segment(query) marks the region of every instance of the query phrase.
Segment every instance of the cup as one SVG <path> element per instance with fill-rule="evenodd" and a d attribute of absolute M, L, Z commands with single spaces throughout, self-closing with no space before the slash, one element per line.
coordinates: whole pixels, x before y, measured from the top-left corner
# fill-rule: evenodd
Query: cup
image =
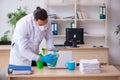
<path fill-rule="evenodd" d="M 74 61 L 70 61 L 66 63 L 66 66 L 68 70 L 75 70 L 75 62 Z"/>

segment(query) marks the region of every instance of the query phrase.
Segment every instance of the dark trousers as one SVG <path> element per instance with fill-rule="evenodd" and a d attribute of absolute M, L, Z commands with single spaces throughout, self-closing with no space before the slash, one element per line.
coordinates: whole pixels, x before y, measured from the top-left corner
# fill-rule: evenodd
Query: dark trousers
<path fill-rule="evenodd" d="M 36 61 L 32 61 L 32 65 L 31 63 L 32 66 L 37 66 L 37 65 Z M 44 63 L 43 62 L 44 66 L 48 66 L 46 65 L 48 64 Z"/>

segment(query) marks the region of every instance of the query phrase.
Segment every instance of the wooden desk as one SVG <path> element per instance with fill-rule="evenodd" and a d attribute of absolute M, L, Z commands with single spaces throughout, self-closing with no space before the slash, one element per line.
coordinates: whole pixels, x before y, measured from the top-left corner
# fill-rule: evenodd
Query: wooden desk
<path fill-rule="evenodd" d="M 93 74 L 94 73 L 90 74 L 91 73 L 87 74 L 80 73 L 79 69 L 75 69 L 74 71 L 70 71 L 66 69 L 51 69 L 45 68 L 42 70 L 38 70 L 37 68 L 33 68 L 33 74 L 31 75 L 8 75 L 8 74 L 6 75 L 8 79 L 9 80 L 120 80 L 120 71 L 119 71 L 113 66 L 102 66 L 101 69 L 101 73 Z"/>
<path fill-rule="evenodd" d="M 88 44 L 90 45 L 86 44 L 84 45 L 80 45 L 80 47 L 76 48 L 69 47 L 63 48 L 55 48 L 59 50 L 64 50 L 65 51 L 69 50 L 73 51 L 73 59 L 74 61 L 79 63 L 79 60 L 82 59 L 97 59 L 101 62 L 100 63 L 104 64 L 108 64 L 109 62 L 108 61 L 109 59 L 108 58 L 109 48 L 106 46 L 103 47 L 105 48 L 93 48 L 93 45 Z"/>
<path fill-rule="evenodd" d="M 94 59 L 94 58 L 99 60 L 100 62 L 104 64 L 108 64 L 108 58 L 109 48 L 106 46 L 103 47 L 105 48 L 93 48 L 92 45 L 84 44 L 86 45 L 80 45 L 80 47 L 78 48 L 73 48 L 69 47 L 65 48 L 56 48 L 60 50 L 66 50 L 64 51 L 71 50 L 73 51 L 73 57 L 74 61 L 79 62 L 79 59 Z M 7 67 L 9 61 L 10 49 L 10 45 L 0 45 L 0 63 L 2 63 L 0 66 L 0 68 L 4 68 Z"/>
<path fill-rule="evenodd" d="M 10 45 L 0 45 L 0 61 L 1 65 L 0 63 L 0 68 L 4 68 L 7 67 L 9 61 L 10 51 Z"/>

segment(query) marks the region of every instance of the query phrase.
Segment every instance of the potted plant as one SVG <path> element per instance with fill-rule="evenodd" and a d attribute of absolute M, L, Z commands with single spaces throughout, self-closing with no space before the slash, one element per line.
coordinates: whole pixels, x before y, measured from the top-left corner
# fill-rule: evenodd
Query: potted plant
<path fill-rule="evenodd" d="M 118 25 L 115 32 L 117 34 L 115 35 L 120 35 L 120 25 Z M 119 39 L 119 45 L 120 43 L 120 37 Z"/>
<path fill-rule="evenodd" d="M 10 45 L 11 43 L 11 42 L 8 36 L 10 32 L 9 30 L 8 30 L 4 32 L 4 34 L 0 39 L 0 45 Z"/>
<path fill-rule="evenodd" d="M 13 27 L 14 30 L 16 24 L 18 20 L 28 14 L 27 13 L 26 10 L 28 9 L 26 7 L 22 8 L 20 7 L 16 9 L 18 10 L 16 12 L 12 12 L 7 14 L 8 19 L 8 23 L 10 23 Z"/>

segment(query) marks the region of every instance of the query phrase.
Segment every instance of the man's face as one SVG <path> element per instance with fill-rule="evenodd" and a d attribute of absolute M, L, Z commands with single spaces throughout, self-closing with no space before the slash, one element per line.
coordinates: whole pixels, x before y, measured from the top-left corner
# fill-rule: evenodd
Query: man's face
<path fill-rule="evenodd" d="M 39 20 L 35 20 L 38 25 L 41 26 L 45 26 L 43 25 L 47 24 L 48 20 L 46 19 L 47 20 L 43 20 L 37 19 Z"/>

